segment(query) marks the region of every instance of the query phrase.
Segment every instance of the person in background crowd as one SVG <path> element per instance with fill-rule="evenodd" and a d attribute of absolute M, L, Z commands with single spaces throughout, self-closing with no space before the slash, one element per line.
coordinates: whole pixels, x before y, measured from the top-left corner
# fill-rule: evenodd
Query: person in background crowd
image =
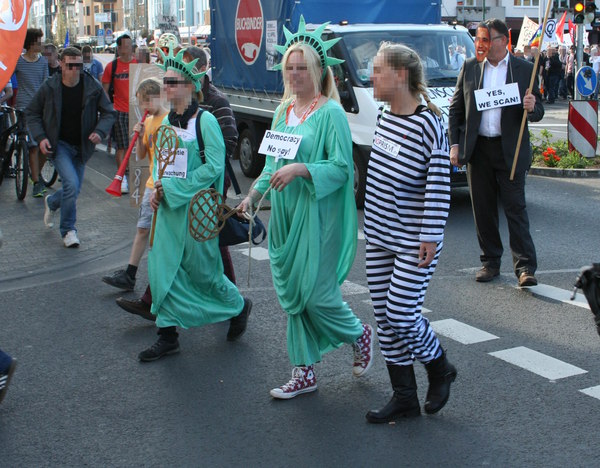
<path fill-rule="evenodd" d="M 114 108 L 117 113 L 115 122 L 113 127 L 112 140 L 116 146 L 116 163 L 117 169 L 121 166 L 125 153 L 129 145 L 129 65 L 137 62 L 133 55 L 133 46 L 131 37 L 126 34 L 117 37 L 117 59 L 107 64 L 102 77 L 102 84 L 109 97 L 114 104 Z M 121 187 L 121 192 L 125 194 L 129 193 L 129 189 L 127 176 L 124 175 Z"/>
<path fill-rule="evenodd" d="M 576 50 L 575 46 L 571 46 L 569 53 L 567 57 L 565 72 L 568 95 L 569 99 L 574 99 L 574 76 L 575 72 L 576 62 L 575 56 Z"/>
<path fill-rule="evenodd" d="M 559 58 L 561 62 L 561 70 L 562 70 L 559 82 L 558 94 L 561 99 L 567 99 L 568 95 L 566 79 L 565 73 L 568 55 L 566 46 L 559 46 Z"/>
<path fill-rule="evenodd" d="M 453 70 L 460 70 L 464 62 L 465 58 L 457 49 L 456 44 L 449 44 L 448 49 L 450 64 Z"/>
<path fill-rule="evenodd" d="M 532 158 L 529 131 L 526 124 L 523 134 L 513 181 L 510 177 L 523 114 L 526 109 L 529 121 L 536 122 L 543 118 L 544 110 L 536 81 L 532 90 L 528 89 L 533 68 L 528 62 L 510 55 L 507 49 L 509 32 L 504 22 L 494 18 L 482 24 L 476 31 L 488 29 L 492 42 L 486 59 L 480 64 L 468 59 L 459 76 L 449 110 L 449 136 L 451 145 L 450 158 L 452 165 L 459 167 L 468 162 L 467 172 L 482 267 L 474 276 L 477 282 L 488 282 L 500 275 L 500 270 L 503 246 L 499 230 L 498 199 L 502 202 L 508 225 L 510 246 L 513 260 L 513 269 L 521 288 L 538 284 L 534 274 L 537 268 L 537 257 L 530 229 L 525 197 L 525 181 Z M 496 89 L 509 81 L 518 84 L 521 104 L 478 111 L 474 95 L 476 89 Z"/>
<path fill-rule="evenodd" d="M 547 50 L 546 72 L 548 93 L 548 103 L 552 104 L 557 100 L 560 79 L 563 72 L 562 69 L 562 64 L 556 49 L 556 48 L 550 46 Z"/>
<path fill-rule="evenodd" d="M 136 51 L 136 59 L 138 63 L 144 63 L 149 64 L 150 62 L 150 50 L 146 47 L 138 47 Z"/>
<path fill-rule="evenodd" d="M 100 80 L 102 76 L 103 72 L 103 67 L 100 61 L 93 57 L 93 51 L 90 45 L 83 45 L 82 50 L 83 66 L 85 71 L 89 72 L 92 76 L 98 80 Z"/>
<path fill-rule="evenodd" d="M 60 208 L 60 233 L 65 247 L 74 248 L 80 245 L 76 227 L 76 203 L 83 182 L 85 165 L 94 152 L 95 145 L 108 135 L 114 120 L 114 110 L 99 82 L 88 74 L 82 73 L 83 65 L 81 52 L 73 47 L 67 47 L 61 54 L 62 74 L 56 74 L 42 85 L 31 101 L 27 109 L 29 129 L 39 143 L 40 151 L 52 160 L 62 182 L 62 188 L 45 198 L 44 224 L 49 228 L 54 226 L 53 213 Z"/>
<path fill-rule="evenodd" d="M 58 55 L 58 50 L 56 46 L 52 43 L 48 43 L 43 45 L 43 55 L 48 62 L 48 73 L 50 77 L 55 73 L 61 73 L 61 67 Z"/>
<path fill-rule="evenodd" d="M 42 50 L 42 41 L 43 33 L 40 29 L 28 28 L 25 38 L 24 45 L 26 52 L 19 57 L 16 65 L 15 72 L 19 86 L 19 91 L 17 95 L 16 107 L 24 112 L 31 100 L 43 83 L 48 77 L 48 61 L 40 54 Z M 40 169 L 45 163 L 45 155 L 39 153 L 38 144 L 30 134 L 29 147 L 29 156 L 30 172 L 33 183 L 33 197 L 41 198 L 46 190 L 44 183 L 40 179 Z M 25 113 L 26 123 L 28 117 Z"/>

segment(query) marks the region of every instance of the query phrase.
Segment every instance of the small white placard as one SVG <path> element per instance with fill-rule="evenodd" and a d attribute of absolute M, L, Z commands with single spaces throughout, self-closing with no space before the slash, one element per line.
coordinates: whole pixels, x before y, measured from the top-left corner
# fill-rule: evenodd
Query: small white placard
<path fill-rule="evenodd" d="M 521 103 L 519 88 L 517 83 L 510 83 L 497 88 L 481 89 L 475 91 L 475 97 L 477 109 L 479 111 L 489 110 L 506 106 L 517 105 Z"/>
<path fill-rule="evenodd" d="M 302 136 L 277 131 L 267 130 L 264 136 L 258 151 L 261 154 L 275 157 L 276 161 L 280 159 L 287 159 L 291 160 L 295 159 L 302 137 Z"/>
<path fill-rule="evenodd" d="M 188 155 L 187 148 L 178 148 L 174 162 L 166 167 L 163 177 L 172 177 L 186 179 L 187 177 L 187 163 Z"/>
<path fill-rule="evenodd" d="M 373 146 L 393 156 L 398 156 L 401 146 L 401 145 L 394 142 L 382 136 L 375 134 L 373 142 Z"/>

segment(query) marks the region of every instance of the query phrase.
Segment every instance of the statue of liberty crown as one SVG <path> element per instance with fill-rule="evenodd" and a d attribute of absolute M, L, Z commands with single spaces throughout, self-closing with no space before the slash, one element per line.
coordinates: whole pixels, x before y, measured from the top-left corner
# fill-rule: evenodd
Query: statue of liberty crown
<path fill-rule="evenodd" d="M 196 92 L 200 91 L 202 84 L 202 79 L 206 73 L 206 71 L 197 73 L 194 72 L 196 63 L 199 59 L 195 59 L 188 63 L 183 60 L 185 49 L 180 50 L 176 56 L 173 55 L 173 49 L 169 47 L 169 53 L 167 56 L 160 48 L 158 51 L 162 57 L 164 63 L 157 65 L 165 71 L 171 69 L 183 75 L 195 85 L 195 90 Z"/>
<path fill-rule="evenodd" d="M 283 30 L 286 40 L 285 45 L 275 45 L 277 51 L 284 55 L 288 48 L 295 43 L 303 43 L 309 46 L 315 50 L 320 58 L 321 66 L 323 70 L 323 75 L 325 74 L 328 66 L 339 64 L 344 62 L 344 60 L 328 56 L 327 51 L 342 38 L 339 37 L 326 41 L 321 40 L 321 35 L 330 22 L 326 22 L 311 32 L 306 31 L 306 22 L 302 14 L 299 21 L 298 31 L 294 34 L 289 31 L 284 25 Z M 282 70 L 282 62 L 273 67 L 274 70 Z"/>

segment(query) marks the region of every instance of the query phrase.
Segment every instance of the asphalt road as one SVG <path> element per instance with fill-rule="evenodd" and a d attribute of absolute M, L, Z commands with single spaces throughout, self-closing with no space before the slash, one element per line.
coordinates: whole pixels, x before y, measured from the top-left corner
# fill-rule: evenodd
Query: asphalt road
<path fill-rule="evenodd" d="M 102 275 L 126 264 L 135 223 L 135 210 L 124 200 L 111 200 L 102 192 L 116 169 L 107 154 L 93 157 L 81 195 L 86 203 L 79 226 L 83 248 L 79 251 L 56 248 L 58 237 L 55 231 L 40 237 L 42 204 L 29 196 L 23 205 L 15 203 L 13 186 L 0 185 L 0 220 L 5 236 L 0 258 L 0 346 L 20 360 L 8 395 L 0 407 L 0 467 L 75 466 L 499 466 L 597 466 L 596 443 L 600 400 L 579 391 L 600 385 L 599 338 L 588 309 L 550 299 L 543 287 L 536 292 L 517 289 L 509 252 L 504 254 L 501 278 L 487 285 L 474 282 L 474 271 L 479 267 L 478 250 L 467 189 L 454 190 L 444 249 L 425 302 L 426 316 L 431 320 L 459 373 L 448 404 L 439 414 L 378 426 L 365 423 L 366 410 L 384 405 L 391 394 L 383 359 L 378 353 L 370 374 L 360 379 L 351 377 L 352 353 L 350 345 L 330 353 L 316 368 L 319 391 L 287 401 L 273 401 L 267 391 L 288 381 L 291 370 L 285 344 L 285 317 L 277 301 L 263 249 L 254 248 L 249 287 L 247 248 L 232 248 L 240 290 L 255 302 L 247 333 L 236 343 L 225 342 L 226 323 L 180 332 L 181 353 L 146 365 L 135 360 L 138 353 L 156 340 L 154 325 L 122 312 L 113 301 L 121 294 L 100 281 Z M 580 266 L 599 260 L 600 181 L 596 180 L 529 177 L 527 184 L 531 229 L 538 253 L 540 283 L 561 291 L 570 290 Z M 364 273 L 364 240 L 359 240 L 357 257 L 344 289 L 346 299 L 360 318 L 374 325 Z M 583 371 L 563 377 L 544 377 L 538 373 L 564 369 L 553 361 L 536 373 L 497 357 L 523 347 Z M 35 254 L 41 263 L 50 250 L 53 259 L 32 272 L 15 275 L 14 255 L 26 262 Z M 425 370 L 418 364 L 416 372 L 422 402 L 427 388 Z M 25 251 L 13 250 L 14 237 L 34 239 Z M 139 271 L 135 295 L 142 294 L 147 271 L 144 263 Z M 495 337 L 466 343 L 478 333 L 464 333 L 464 325 Z M 502 218 L 503 238 L 507 240 L 506 224 Z M 116 208 L 123 220 L 114 222 Z M 112 229 L 100 230 L 105 221 Z"/>

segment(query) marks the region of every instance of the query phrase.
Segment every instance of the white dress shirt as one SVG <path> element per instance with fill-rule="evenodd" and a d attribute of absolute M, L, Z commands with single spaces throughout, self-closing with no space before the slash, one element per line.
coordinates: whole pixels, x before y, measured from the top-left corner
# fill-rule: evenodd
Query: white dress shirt
<path fill-rule="evenodd" d="M 488 62 L 487 57 L 483 63 L 483 78 L 482 89 L 496 88 L 506 84 L 506 80 L 510 54 L 507 52 L 505 57 L 495 66 Z M 490 137 L 497 137 L 501 135 L 501 121 L 502 107 L 499 108 L 481 111 L 482 115 L 479 131 L 479 135 Z"/>

